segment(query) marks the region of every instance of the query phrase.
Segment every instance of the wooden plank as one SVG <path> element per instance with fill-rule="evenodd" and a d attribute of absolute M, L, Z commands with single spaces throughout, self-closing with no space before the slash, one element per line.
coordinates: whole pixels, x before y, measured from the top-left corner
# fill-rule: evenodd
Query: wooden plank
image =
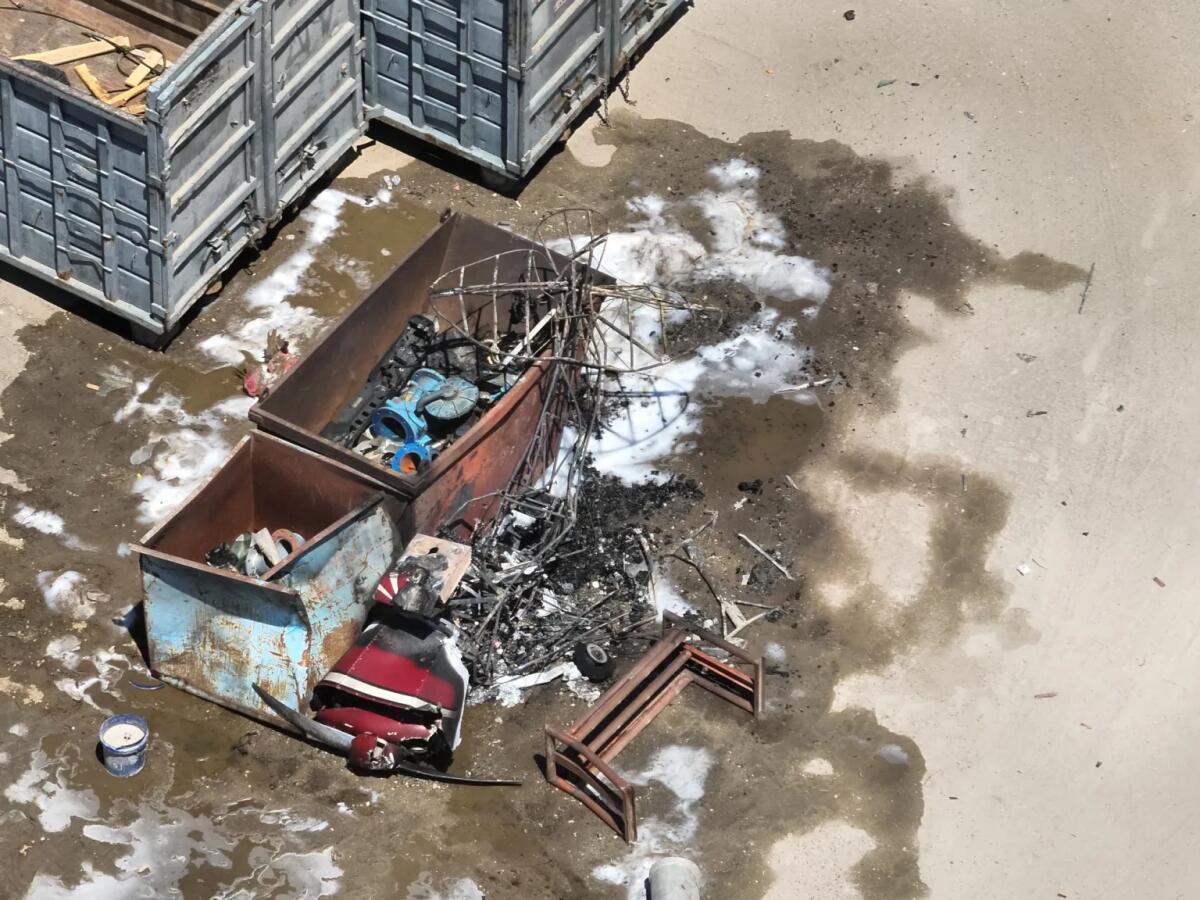
<path fill-rule="evenodd" d="M 142 62 L 138 64 L 126 79 L 125 83 L 127 87 L 132 88 L 136 87 L 157 71 L 164 65 L 164 58 L 159 51 L 151 49 L 146 51 L 132 51 L 140 55 Z"/>
<path fill-rule="evenodd" d="M 121 107 L 130 100 L 144 93 L 154 81 L 154 79 L 149 79 L 134 87 L 120 93 L 111 96 L 107 102 L 114 107 Z"/>
<path fill-rule="evenodd" d="M 81 81 L 95 97 L 103 102 L 108 103 L 112 103 L 109 93 L 99 82 L 86 63 L 82 63 L 74 67 L 74 71 Z"/>
<path fill-rule="evenodd" d="M 433 553 L 443 556 L 446 560 L 447 567 L 442 574 L 442 581 L 439 597 L 444 604 L 454 592 L 470 564 L 472 553 L 470 546 L 418 533 L 410 541 L 401 556 L 401 560 L 408 557 L 418 557 Z"/>
<path fill-rule="evenodd" d="M 131 45 L 129 38 L 124 36 L 117 36 L 106 40 L 99 40 L 61 47 L 51 50 L 16 56 L 12 59 L 44 62 L 54 65 L 63 65 L 115 51 L 114 44 L 127 48 Z"/>

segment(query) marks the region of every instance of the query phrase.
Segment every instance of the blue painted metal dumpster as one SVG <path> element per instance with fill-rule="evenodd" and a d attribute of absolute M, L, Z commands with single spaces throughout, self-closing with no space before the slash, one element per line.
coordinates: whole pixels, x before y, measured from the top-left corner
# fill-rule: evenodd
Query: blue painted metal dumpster
<path fill-rule="evenodd" d="M 144 94 L 144 115 L 107 105 L 73 81 L 65 84 L 5 56 L 45 48 L 21 46 L 22 29 L 0 30 L 0 259 L 57 285 L 134 323 L 145 340 L 167 333 L 248 245 L 258 240 L 313 183 L 325 174 L 364 131 L 359 0 L 247 0 L 224 9 L 204 0 L 41 0 L 31 6 L 82 18 L 99 33 L 130 35 L 161 48 L 171 64 Z"/>
<path fill-rule="evenodd" d="M 226 463 L 169 518 L 146 535 L 137 547 L 145 592 L 145 615 L 150 669 L 164 681 L 219 704 L 262 719 L 272 720 L 251 686 L 257 682 L 292 708 L 304 709 L 314 686 L 351 644 L 362 627 L 374 588 L 404 547 L 401 530 L 408 530 L 403 503 L 385 498 L 375 485 L 345 467 L 257 431 L 241 441 Z M 307 541 L 259 579 L 207 565 L 204 557 L 218 544 L 263 527 L 273 530 L 284 528 L 302 535 Z"/>
<path fill-rule="evenodd" d="M 683 4 L 685 0 L 361 0 L 364 25 L 364 86 L 368 115 L 512 178 L 524 177 L 585 108 L 625 73 L 635 54 Z"/>

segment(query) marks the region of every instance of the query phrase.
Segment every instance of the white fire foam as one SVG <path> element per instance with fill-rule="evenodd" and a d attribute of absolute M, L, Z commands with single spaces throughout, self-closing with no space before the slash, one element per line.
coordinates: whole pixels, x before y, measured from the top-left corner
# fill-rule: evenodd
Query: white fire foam
<path fill-rule="evenodd" d="M 610 234 L 605 242 L 599 265 L 617 278 L 630 284 L 680 285 L 691 282 L 733 280 L 760 296 L 789 301 L 809 300 L 814 305 L 825 301 L 830 289 L 827 270 L 808 258 L 783 252 L 789 243 L 780 218 L 762 209 L 757 188 L 761 170 L 745 161 L 736 159 L 708 170 L 718 189 L 704 191 L 683 201 L 668 201 L 655 194 L 630 201 L 629 210 L 642 217 L 626 231 Z M 710 229 L 709 246 L 704 245 L 681 226 L 675 213 L 688 206 L 700 210 Z"/>
<path fill-rule="evenodd" d="M 695 838 L 700 819 L 696 807 L 704 795 L 708 775 L 714 763 L 713 755 L 705 748 L 674 745 L 659 749 L 643 771 L 621 774 L 634 785 L 646 785 L 657 782 L 667 788 L 675 797 L 675 808 L 672 816 L 667 819 L 652 817 L 643 819 L 638 826 L 638 841 L 623 857 L 593 869 L 593 877 L 610 884 L 626 886 L 629 900 L 641 900 L 644 896 L 644 883 L 655 859 L 684 847 Z"/>
<path fill-rule="evenodd" d="M 417 880 L 408 886 L 405 900 L 485 900 L 486 895 L 476 882 L 468 878 L 444 879 L 435 884 L 433 873 L 427 871 L 420 873 Z"/>
<path fill-rule="evenodd" d="M 74 819 L 91 820 L 96 818 L 99 810 L 99 801 L 96 794 L 89 789 L 77 790 L 67 786 L 62 765 L 55 765 L 43 751 L 37 750 L 32 753 L 29 767 L 17 780 L 5 789 L 4 796 L 11 803 L 35 806 L 38 823 L 45 832 L 55 833 L 64 831 Z M 54 772 L 50 771 L 53 764 Z"/>
<path fill-rule="evenodd" d="M 789 243 L 780 219 L 762 208 L 758 195 L 759 168 L 737 158 L 709 170 L 716 187 L 679 202 L 652 195 L 630 202 L 630 209 L 640 218 L 626 231 L 609 234 L 599 254 L 599 265 L 623 283 L 673 288 L 714 281 L 733 281 L 747 288 L 762 300 L 809 301 L 799 315 L 813 315 L 830 292 L 828 272 L 811 260 L 784 252 Z M 789 386 L 811 355 L 796 342 L 797 319 L 764 304 L 733 336 L 649 371 L 613 379 L 605 386 L 628 396 L 628 403 L 589 446 L 598 469 L 630 482 L 667 476 L 655 470 L 655 461 L 690 448 L 686 438 L 698 431 L 704 403 L 716 397 L 744 397 L 756 403 L 766 402 L 778 389 Z M 656 311 L 647 306 L 635 307 L 630 317 L 612 303 L 605 315 L 621 317 L 617 325 L 649 346 L 661 325 Z M 637 370 L 653 360 L 645 353 L 614 339 L 605 362 Z M 709 226 L 707 247 L 680 225 L 676 214 L 684 207 L 699 209 Z M 813 402 L 812 393 L 791 390 L 785 396 L 796 402 Z M 557 242 L 557 250 L 582 246 L 576 237 Z M 625 346 L 629 359 L 611 348 Z"/>
<path fill-rule="evenodd" d="M 199 347 L 213 358 L 223 363 L 236 365 L 243 362 L 247 353 L 257 359 L 264 351 L 269 333 L 275 330 L 287 337 L 294 346 L 303 338 L 311 335 L 321 325 L 322 317 L 311 308 L 291 303 L 288 298 L 297 293 L 315 262 L 317 249 L 334 235 L 340 227 L 342 210 L 347 203 L 366 207 L 389 201 L 392 192 L 386 187 L 369 198 L 356 197 L 335 189 L 327 189 L 316 196 L 299 218 L 308 226 L 301 247 L 276 268 L 269 276 L 249 289 L 243 298 L 250 315 L 231 329 L 229 333 L 215 335 L 200 342 Z"/>
<path fill-rule="evenodd" d="M 50 571 L 40 572 L 37 577 L 37 583 L 43 594 L 47 607 L 56 613 L 82 620 L 89 619 L 95 612 L 96 604 L 107 602 L 108 596 L 98 591 L 88 590 L 86 578 L 80 572 L 69 570 L 57 574 Z"/>
<path fill-rule="evenodd" d="M 65 522 L 58 514 L 45 510 L 39 510 L 21 503 L 12 517 L 17 524 L 37 531 L 43 534 L 58 537 L 64 545 L 71 549 L 82 550 L 91 550 L 96 549 L 76 536 L 65 530 Z"/>
<path fill-rule="evenodd" d="M 139 520 L 146 524 L 156 522 L 172 511 L 224 461 L 231 449 L 225 433 L 232 422 L 242 420 L 254 402 L 252 398 L 240 396 L 231 397 L 198 414 L 187 413 L 179 397 L 165 392 L 152 400 L 145 399 L 153 380 L 148 378 L 134 384 L 132 396 L 114 416 L 117 423 L 143 419 L 153 426 L 143 446 L 131 456 L 130 462 L 140 470 L 133 484 L 133 492 L 140 496 Z"/>

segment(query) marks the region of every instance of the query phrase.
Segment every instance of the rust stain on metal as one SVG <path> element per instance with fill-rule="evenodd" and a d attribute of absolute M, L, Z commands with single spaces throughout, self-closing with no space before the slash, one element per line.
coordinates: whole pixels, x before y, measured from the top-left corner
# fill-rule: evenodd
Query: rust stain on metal
<path fill-rule="evenodd" d="M 707 631 L 691 628 L 682 618 L 665 611 L 662 638 L 615 683 L 582 718 L 563 731 L 546 725 L 546 780 L 580 800 L 593 813 L 628 842 L 637 840 L 635 789 L 611 767 L 614 759 L 688 684 L 695 684 L 759 718 L 763 711 L 763 660 Z M 729 655 L 730 662 L 723 662 L 700 647 L 715 647 Z"/>
<path fill-rule="evenodd" d="M 414 315 L 434 312 L 429 290 L 438 277 L 456 268 L 477 264 L 490 255 L 516 250 L 545 252 L 538 244 L 466 215 L 452 214 L 405 260 L 336 324 L 249 414 L 258 426 L 370 477 L 396 496 L 412 499 L 415 529 L 436 534 L 447 516 L 462 508 L 464 498 L 478 497 L 503 488 L 512 477 L 540 415 L 549 363 L 533 363 L 502 398 L 418 475 L 404 475 L 322 437 L 321 432 L 365 381 L 374 365 L 393 344 Z M 525 264 L 523 253 L 500 255 L 496 272 L 488 260 L 485 282 L 517 280 Z M 467 528 L 491 513 L 496 502 L 481 501 L 464 511 Z M 483 299 L 468 297 L 469 304 Z"/>

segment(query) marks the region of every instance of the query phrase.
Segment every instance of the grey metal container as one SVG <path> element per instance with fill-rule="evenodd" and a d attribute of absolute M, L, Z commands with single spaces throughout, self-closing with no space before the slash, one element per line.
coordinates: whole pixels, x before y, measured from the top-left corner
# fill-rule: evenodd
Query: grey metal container
<path fill-rule="evenodd" d="M 626 70 L 632 56 L 686 0 L 363 0 L 364 39 L 364 87 L 369 116 L 401 129 L 511 178 L 524 177 L 580 113 Z"/>
<path fill-rule="evenodd" d="M 380 119 L 508 177 L 524 177 L 585 107 L 625 70 L 631 57 L 685 0 L 360 0 L 246 0 L 209 19 L 217 6 L 198 0 L 90 0 L 173 40 L 192 41 L 147 93 L 145 116 L 130 115 L 0 56 L 0 259 L 134 322 L 143 341 L 167 335 L 214 281 L 334 164 L 363 132 L 367 119 Z"/>
<path fill-rule="evenodd" d="M 146 93 L 146 112 L 141 118 L 110 106 L 0 57 L 0 258 L 132 321 L 148 339 L 168 332 L 247 245 L 259 238 L 303 192 L 332 166 L 363 131 L 359 0 L 250 0 L 219 13 Z"/>

